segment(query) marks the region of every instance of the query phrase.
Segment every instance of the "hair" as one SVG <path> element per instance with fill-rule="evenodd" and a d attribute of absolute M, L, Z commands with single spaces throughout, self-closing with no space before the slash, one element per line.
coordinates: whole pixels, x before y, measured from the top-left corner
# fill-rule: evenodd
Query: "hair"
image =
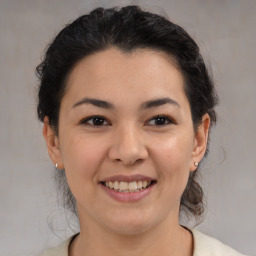
<path fill-rule="evenodd" d="M 39 120 L 43 122 L 46 115 L 49 119 L 49 123 L 58 135 L 58 123 L 61 99 L 64 95 L 68 77 L 75 65 L 85 57 L 112 47 L 116 48 L 123 52 L 130 53 L 138 49 L 149 49 L 164 52 L 175 64 L 178 70 L 182 73 L 184 80 L 184 90 L 190 105 L 193 124 L 195 132 L 202 121 L 202 116 L 207 113 L 210 117 L 211 125 L 216 122 L 216 113 L 214 109 L 218 101 L 213 82 L 210 76 L 200 52 L 198 45 L 183 28 L 173 23 L 163 16 L 142 10 L 141 7 L 132 5 L 120 8 L 96 8 L 86 15 L 85 14 L 63 28 L 51 43 L 46 51 L 45 56 L 41 64 L 37 66 L 36 72 L 40 82 L 39 86 L 37 111 Z M 199 218 L 204 211 L 204 200 L 203 191 L 197 180 L 199 169 L 191 173 L 186 187 L 181 199 L 181 206 L 180 211 L 189 217 Z M 75 200 L 67 184 L 64 170 L 56 172 L 56 175 L 62 196 L 64 207 L 75 213 L 77 213 Z"/>

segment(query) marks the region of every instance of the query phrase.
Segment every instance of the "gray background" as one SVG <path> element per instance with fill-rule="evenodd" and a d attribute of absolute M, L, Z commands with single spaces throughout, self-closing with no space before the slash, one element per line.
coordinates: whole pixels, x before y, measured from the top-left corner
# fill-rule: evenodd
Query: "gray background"
<path fill-rule="evenodd" d="M 108 7 L 130 3 L 139 3 L 153 11 L 163 13 L 164 9 L 171 19 L 186 29 L 199 44 L 207 63 L 211 64 L 221 102 L 218 108 L 219 122 L 212 135 L 211 151 L 203 172 L 204 178 L 203 182 L 208 200 L 208 210 L 204 222 L 197 228 L 206 233 L 219 239 L 245 254 L 256 255 L 256 159 L 255 151 L 256 137 L 255 97 L 256 93 L 255 77 L 256 43 L 256 0 L 250 0 L 196 0 L 188 1 L 184 0 L 130 1 L 63 0 L 59 1 L 47 0 L 32 1 L 26 0 L 0 0 L 0 151 L 0 255 L 10 256 L 23 255 L 34 255 L 45 248 L 58 243 L 72 233 L 67 228 L 63 213 L 56 205 L 56 196 L 53 180 L 53 167 L 48 157 L 42 135 L 42 125 L 37 121 L 35 111 L 36 105 L 35 100 L 37 79 L 34 74 L 35 67 L 40 61 L 45 47 L 52 37 L 67 23 L 95 7 L 99 6 Z M 53 224 L 56 235 L 51 231 L 48 222 Z"/>

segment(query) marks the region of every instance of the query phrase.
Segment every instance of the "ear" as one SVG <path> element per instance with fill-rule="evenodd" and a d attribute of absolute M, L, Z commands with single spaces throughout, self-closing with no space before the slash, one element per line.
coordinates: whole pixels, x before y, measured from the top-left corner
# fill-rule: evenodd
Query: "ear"
<path fill-rule="evenodd" d="M 43 133 L 44 139 L 45 139 L 49 155 L 54 165 L 58 164 L 56 168 L 61 169 L 63 169 L 64 168 L 62 160 L 59 142 L 58 135 L 57 137 L 56 133 L 49 123 L 49 118 L 46 116 L 44 119 Z"/>
<path fill-rule="evenodd" d="M 190 169 L 191 171 L 195 171 L 197 168 L 197 166 L 195 166 L 195 163 L 199 163 L 203 158 L 206 151 L 207 146 L 208 136 L 210 124 L 210 118 L 208 114 L 204 114 L 202 118 L 202 122 L 199 126 L 195 134 L 194 146 L 190 165 Z"/>

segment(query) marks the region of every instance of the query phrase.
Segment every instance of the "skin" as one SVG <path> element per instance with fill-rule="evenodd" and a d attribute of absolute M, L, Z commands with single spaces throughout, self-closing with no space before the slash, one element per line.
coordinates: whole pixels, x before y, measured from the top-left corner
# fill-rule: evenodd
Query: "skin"
<path fill-rule="evenodd" d="M 200 162 L 205 153 L 210 120 L 207 114 L 202 117 L 202 124 L 194 131 L 189 104 L 184 91 L 184 81 L 182 75 L 164 53 L 151 50 L 137 50 L 132 53 L 124 53 L 117 49 L 111 48 L 84 58 L 75 66 L 69 77 L 65 94 L 61 102 L 58 132 L 57 136 L 45 117 L 43 133 L 47 144 L 49 154 L 54 164 L 58 163 L 58 169 L 65 168 L 68 183 L 77 203 L 81 231 L 69 248 L 69 255 L 146 255 L 193 255 L 193 239 L 191 233 L 179 225 L 179 215 L 180 199 L 188 181 L 189 173 L 196 170 L 195 162 Z M 99 182 L 112 175 L 125 175 L 142 174 L 158 181 L 147 196 L 136 202 L 119 202 L 111 197 L 99 186 Z M 150 108 L 142 109 L 141 106 L 144 102 L 169 97 L 174 103 L 168 103 Z M 106 101 L 112 104 L 114 109 L 102 108 L 89 103 L 82 103 L 84 98 L 92 98 Z M 84 121 L 89 117 L 94 115 L 104 117 L 102 125 L 95 126 L 92 119 Z M 157 122 L 155 118 L 158 114 L 167 116 L 162 123 Z"/>

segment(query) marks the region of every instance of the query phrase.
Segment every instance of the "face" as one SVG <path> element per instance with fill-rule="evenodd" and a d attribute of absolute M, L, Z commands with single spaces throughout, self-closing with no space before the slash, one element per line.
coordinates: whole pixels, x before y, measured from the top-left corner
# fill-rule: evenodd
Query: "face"
<path fill-rule="evenodd" d="M 187 183 L 190 172 L 196 169 L 194 162 L 199 162 L 204 155 L 208 129 L 207 121 L 203 121 L 203 127 L 194 132 L 189 103 L 184 92 L 184 82 L 181 74 L 170 61 L 164 53 L 148 50 L 138 50 L 132 53 L 124 53 L 117 49 L 111 48 L 85 58 L 76 65 L 69 78 L 66 92 L 61 103 L 59 121 L 59 132 L 57 137 L 49 126 L 45 123 L 44 134 L 47 142 L 49 153 L 54 163 L 58 163 L 59 168 L 65 168 L 68 183 L 77 203 L 80 222 L 117 232 L 129 234 L 141 232 L 165 223 L 178 222 L 180 199 Z"/>

